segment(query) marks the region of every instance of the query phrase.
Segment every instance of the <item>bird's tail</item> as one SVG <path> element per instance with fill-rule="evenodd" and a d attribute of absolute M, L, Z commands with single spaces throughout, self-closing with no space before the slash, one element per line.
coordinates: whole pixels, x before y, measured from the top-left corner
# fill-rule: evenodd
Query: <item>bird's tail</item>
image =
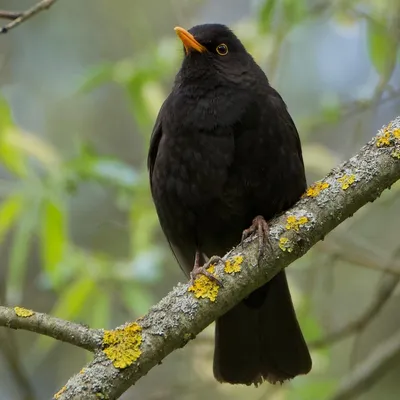
<path fill-rule="evenodd" d="M 214 358 L 214 375 L 218 381 L 234 384 L 258 385 L 266 380 L 272 383 L 281 382 L 309 372 L 312 364 L 311 358 L 296 317 L 291 298 L 285 273 L 283 270 L 269 282 L 254 292 L 247 298 L 216 321 L 215 349 Z"/>

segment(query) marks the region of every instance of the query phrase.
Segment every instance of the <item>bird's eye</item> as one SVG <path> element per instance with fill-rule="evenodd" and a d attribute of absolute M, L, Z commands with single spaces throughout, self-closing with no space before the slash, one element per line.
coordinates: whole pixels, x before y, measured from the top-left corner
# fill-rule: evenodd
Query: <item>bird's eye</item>
<path fill-rule="evenodd" d="M 219 44 L 216 48 L 216 51 L 219 55 L 224 56 L 228 54 L 228 48 L 226 44 L 222 43 L 223 44 Z"/>

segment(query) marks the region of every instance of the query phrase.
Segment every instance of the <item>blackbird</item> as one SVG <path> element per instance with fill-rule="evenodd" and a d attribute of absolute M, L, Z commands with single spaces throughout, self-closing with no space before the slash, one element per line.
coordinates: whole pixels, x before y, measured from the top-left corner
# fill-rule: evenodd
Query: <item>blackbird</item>
<path fill-rule="evenodd" d="M 257 231 L 262 243 L 268 234 L 266 221 L 292 206 L 306 190 L 306 183 L 300 139 L 294 123 L 281 96 L 270 85 L 267 77 L 229 27 L 218 24 L 196 25 L 188 31 L 180 27 L 174 29 L 183 43 L 184 57 L 171 92 L 160 109 L 151 137 L 148 159 L 151 190 L 161 227 L 182 269 L 194 279 L 198 273 L 205 273 L 208 258 L 214 255 L 222 256 L 240 241 L 242 237 Z M 311 358 L 296 317 L 285 273 L 282 271 L 216 321 L 214 364 L 214 375 L 218 381 L 236 384 L 257 385 L 266 380 L 272 383 L 281 382 L 309 372 L 311 368 Z"/>

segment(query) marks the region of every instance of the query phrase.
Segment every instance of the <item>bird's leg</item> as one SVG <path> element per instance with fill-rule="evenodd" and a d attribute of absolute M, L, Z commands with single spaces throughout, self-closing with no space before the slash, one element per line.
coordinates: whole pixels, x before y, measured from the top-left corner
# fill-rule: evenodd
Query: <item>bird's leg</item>
<path fill-rule="evenodd" d="M 270 244 L 269 237 L 269 227 L 263 216 L 258 215 L 254 218 L 251 226 L 243 231 L 242 236 L 242 242 L 252 234 L 257 232 L 259 246 L 258 253 L 258 259 L 262 258 L 263 253 L 266 243 Z"/>
<path fill-rule="evenodd" d="M 195 254 L 195 260 L 194 264 L 193 269 L 190 274 L 190 283 L 193 284 L 195 280 L 198 275 L 203 275 L 207 277 L 211 280 L 215 282 L 220 286 L 222 286 L 222 282 L 220 281 L 213 275 L 208 271 L 207 270 L 211 265 L 217 263 L 222 260 L 222 258 L 218 256 L 212 256 L 202 267 L 200 264 L 200 251 L 197 250 Z"/>

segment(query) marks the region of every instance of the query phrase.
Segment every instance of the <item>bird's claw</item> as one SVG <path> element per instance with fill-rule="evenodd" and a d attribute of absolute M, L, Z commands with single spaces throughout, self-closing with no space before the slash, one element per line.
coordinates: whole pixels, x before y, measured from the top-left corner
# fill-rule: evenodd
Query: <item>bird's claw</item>
<path fill-rule="evenodd" d="M 221 287 L 223 286 L 222 282 L 219 280 L 211 273 L 207 270 L 212 264 L 215 264 L 223 260 L 222 259 L 222 258 L 218 256 L 213 256 L 202 266 L 201 266 L 195 263 L 193 269 L 190 274 L 190 283 L 192 286 L 195 280 L 199 275 L 203 275 L 219 285 Z"/>
<path fill-rule="evenodd" d="M 270 244 L 269 235 L 269 227 L 263 216 L 256 216 L 253 220 L 251 226 L 243 231 L 242 236 L 242 245 L 243 245 L 244 240 L 254 233 L 257 233 L 259 246 L 258 253 L 258 259 L 260 259 L 264 253 L 264 249 L 266 244 Z"/>

